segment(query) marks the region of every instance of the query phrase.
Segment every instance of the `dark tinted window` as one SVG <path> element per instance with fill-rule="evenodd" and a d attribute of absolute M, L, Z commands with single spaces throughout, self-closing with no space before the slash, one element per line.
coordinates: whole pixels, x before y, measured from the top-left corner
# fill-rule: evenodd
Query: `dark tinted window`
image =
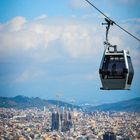
<path fill-rule="evenodd" d="M 124 71 L 125 65 L 124 56 L 122 55 L 117 55 L 115 56 L 105 56 L 104 63 L 103 61 L 103 66 L 102 68 L 104 73 L 107 77 L 108 78 L 124 78 L 123 69 Z"/>

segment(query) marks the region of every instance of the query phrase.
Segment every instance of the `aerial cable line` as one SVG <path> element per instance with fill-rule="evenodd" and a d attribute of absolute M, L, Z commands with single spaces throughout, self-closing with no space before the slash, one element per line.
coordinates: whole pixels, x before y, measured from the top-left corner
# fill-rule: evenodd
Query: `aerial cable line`
<path fill-rule="evenodd" d="M 113 21 L 105 14 L 93 4 L 88 0 L 84 0 L 88 3 L 93 7 L 100 13 L 114 24 L 124 31 L 125 32 L 140 42 L 140 39 L 139 38 L 135 36 L 131 33 L 122 27 L 118 24 Z"/>

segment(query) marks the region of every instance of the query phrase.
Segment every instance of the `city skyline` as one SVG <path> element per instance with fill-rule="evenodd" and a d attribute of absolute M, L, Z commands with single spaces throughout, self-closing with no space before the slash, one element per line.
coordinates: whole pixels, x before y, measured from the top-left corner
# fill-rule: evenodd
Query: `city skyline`
<path fill-rule="evenodd" d="M 140 97 L 140 85 L 139 87 L 140 77 L 139 73 L 140 67 L 140 53 L 139 42 L 128 35 L 115 26 L 111 27 L 109 38 L 112 43 L 118 45 L 119 50 L 124 49 L 129 50 L 131 55 L 135 73 L 131 88 L 129 91 L 108 91 L 100 90 L 101 84 L 99 77 L 98 70 L 104 49 L 103 42 L 105 39 L 105 27 L 100 24 L 105 20 L 100 14 L 83 0 L 67 0 L 69 1 L 62 0 L 58 1 L 52 0 L 42 0 L 38 1 L 28 0 L 23 1 L 21 0 L 15 1 L 17 0 L 0 0 L 0 58 L 0 96 L 12 97 L 18 95 L 22 95 L 30 97 L 39 97 L 47 99 L 56 99 L 56 94 L 61 93 L 62 95 L 61 99 L 66 101 L 74 99 L 81 102 L 100 103 L 121 101 L 137 97 Z M 140 11 L 139 13 L 140 3 L 138 0 L 133 0 L 129 1 L 125 0 L 112 1 L 103 0 L 102 2 L 97 0 L 91 0 L 97 7 L 103 11 L 112 19 L 119 23 L 123 27 L 131 32 L 140 38 Z"/>
<path fill-rule="evenodd" d="M 122 112 L 113 112 L 95 111 L 88 114 L 79 110 L 67 110 L 66 108 L 61 112 L 62 111 L 57 111 L 57 109 L 51 112 L 49 107 L 45 110 L 42 110 L 34 108 L 31 109 L 19 110 L 11 108 L 10 109 L 0 108 L 0 118 L 1 118 L 0 122 L 1 126 L 0 133 L 0 138 L 3 139 L 16 139 L 20 140 L 22 139 L 26 140 L 29 139 L 38 139 L 42 140 L 47 139 L 51 140 L 52 139 L 58 138 L 62 140 L 66 139 L 73 140 L 94 140 L 92 139 L 101 140 L 126 140 L 124 139 L 130 140 L 132 139 L 139 140 L 140 136 L 139 131 L 139 120 L 140 118 L 139 113 Z"/>

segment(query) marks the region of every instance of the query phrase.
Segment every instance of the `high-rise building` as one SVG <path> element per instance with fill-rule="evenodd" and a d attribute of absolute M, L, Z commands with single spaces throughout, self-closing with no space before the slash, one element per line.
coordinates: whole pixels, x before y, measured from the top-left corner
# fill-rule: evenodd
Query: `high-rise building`
<path fill-rule="evenodd" d="M 103 136 L 103 140 L 116 140 L 116 135 L 112 132 L 105 132 L 105 134 Z"/>
<path fill-rule="evenodd" d="M 58 131 L 60 126 L 59 125 L 59 118 L 60 116 L 58 112 L 53 112 L 52 115 L 52 124 L 51 128 L 53 132 L 54 130 Z"/>
<path fill-rule="evenodd" d="M 46 112 L 46 106 L 44 106 L 44 112 Z"/>
<path fill-rule="evenodd" d="M 66 112 L 63 112 L 61 119 L 62 117 L 61 122 L 62 126 L 61 124 L 62 128 L 61 131 L 62 129 L 62 133 L 63 132 L 69 131 L 72 126 L 72 120 L 71 115 L 69 111 L 64 111 Z"/>
<path fill-rule="evenodd" d="M 57 132 L 58 130 L 64 132 L 69 131 L 72 126 L 72 122 L 71 113 L 68 111 L 63 111 L 62 113 L 58 112 L 53 112 L 52 115 L 52 128 L 51 126 L 52 131 L 56 130 Z"/>

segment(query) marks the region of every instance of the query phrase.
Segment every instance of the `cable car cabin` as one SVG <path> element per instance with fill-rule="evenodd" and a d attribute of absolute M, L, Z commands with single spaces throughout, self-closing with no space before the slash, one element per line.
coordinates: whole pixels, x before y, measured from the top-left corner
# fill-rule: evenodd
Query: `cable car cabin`
<path fill-rule="evenodd" d="M 99 71 L 101 82 L 103 87 L 100 89 L 109 90 L 122 90 L 126 89 L 129 90 L 130 88 L 134 73 L 133 67 L 132 65 L 131 58 L 128 51 L 127 53 L 125 50 L 119 51 L 112 51 L 105 50 L 104 53 L 101 63 Z"/>

